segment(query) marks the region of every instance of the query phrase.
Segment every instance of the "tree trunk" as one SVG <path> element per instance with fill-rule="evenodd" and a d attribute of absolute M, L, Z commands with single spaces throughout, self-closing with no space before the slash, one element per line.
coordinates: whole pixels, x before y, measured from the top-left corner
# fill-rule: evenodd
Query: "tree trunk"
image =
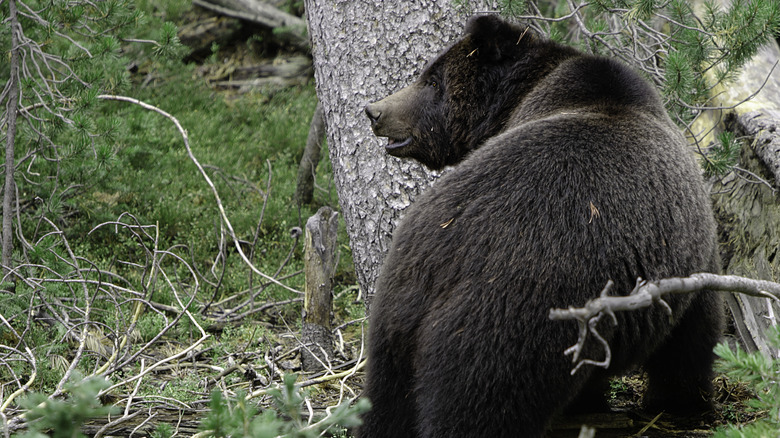
<path fill-rule="evenodd" d="M 18 109 L 19 75 L 19 51 L 17 10 L 15 0 L 10 0 L 9 5 L 10 15 L 9 19 L 11 30 L 10 76 L 4 121 L 6 128 L 5 162 L 4 166 L 5 180 L 3 187 L 2 222 L 2 260 L 1 258 L 3 276 L 12 269 L 13 235 L 13 220 L 15 185 L 14 181 L 15 165 L 15 159 L 14 155 L 15 149 L 16 122 Z"/>
<path fill-rule="evenodd" d="M 432 57 L 461 32 L 465 18 L 457 15 L 448 2 L 425 0 L 414 2 L 390 2 L 379 0 L 355 2 L 339 0 L 306 0 L 305 6 L 311 38 L 318 97 L 322 105 L 336 186 L 351 245 L 358 281 L 365 295 L 368 312 L 376 278 L 388 247 L 391 235 L 402 212 L 432 180 L 431 175 L 418 164 L 389 157 L 382 148 L 387 139 L 378 139 L 372 134 L 364 109 L 365 104 L 379 99 L 407 85 Z"/>
<path fill-rule="evenodd" d="M 777 282 L 780 278 L 780 204 L 778 200 L 780 173 L 780 70 L 774 67 L 780 56 L 778 46 L 772 41 L 746 66 L 738 79 L 724 90 L 715 90 L 716 100 L 713 105 L 731 108 L 761 89 L 756 96 L 732 109 L 711 111 L 693 131 L 716 126 L 715 133 L 725 130 L 734 132 L 738 138 L 744 138 L 745 142 L 736 170 L 713 185 L 713 204 L 720 225 L 724 272 L 731 274 Z M 760 351 L 769 356 L 777 357 L 777 350 L 771 347 L 767 340 L 766 329 L 778 323 L 779 305 L 766 299 L 736 294 L 727 298 L 732 313 L 737 334 L 745 348 L 751 351 Z"/>

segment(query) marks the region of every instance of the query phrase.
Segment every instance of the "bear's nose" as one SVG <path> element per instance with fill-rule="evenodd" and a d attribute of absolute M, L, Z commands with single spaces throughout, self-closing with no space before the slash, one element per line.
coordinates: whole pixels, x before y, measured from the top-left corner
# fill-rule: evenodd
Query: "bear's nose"
<path fill-rule="evenodd" d="M 378 121 L 382 114 L 381 111 L 380 111 L 373 107 L 373 104 L 369 104 L 365 106 L 365 112 L 371 122 L 371 125 L 374 126 Z"/>

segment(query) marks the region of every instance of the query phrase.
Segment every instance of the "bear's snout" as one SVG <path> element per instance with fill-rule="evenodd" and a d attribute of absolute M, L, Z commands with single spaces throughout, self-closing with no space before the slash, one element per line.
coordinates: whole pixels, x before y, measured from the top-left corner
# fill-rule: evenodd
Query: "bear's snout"
<path fill-rule="evenodd" d="M 417 86 L 410 86 L 380 100 L 368 104 L 363 108 L 370 121 L 372 130 L 377 137 L 385 137 L 389 140 L 384 146 L 388 153 L 395 156 L 408 157 L 414 150 L 413 141 L 414 135 L 412 115 L 415 102 Z"/>
<path fill-rule="evenodd" d="M 382 114 L 380 110 L 375 107 L 375 104 L 371 103 L 365 106 L 365 112 L 371 123 L 372 127 L 375 127 L 380 118 Z"/>

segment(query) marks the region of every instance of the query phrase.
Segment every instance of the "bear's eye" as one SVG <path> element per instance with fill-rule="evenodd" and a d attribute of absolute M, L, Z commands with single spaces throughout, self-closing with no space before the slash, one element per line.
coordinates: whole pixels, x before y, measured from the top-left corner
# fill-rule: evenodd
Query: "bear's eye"
<path fill-rule="evenodd" d="M 428 82 L 428 86 L 432 88 L 437 89 L 439 86 L 439 84 L 437 80 L 433 79 L 429 79 Z"/>

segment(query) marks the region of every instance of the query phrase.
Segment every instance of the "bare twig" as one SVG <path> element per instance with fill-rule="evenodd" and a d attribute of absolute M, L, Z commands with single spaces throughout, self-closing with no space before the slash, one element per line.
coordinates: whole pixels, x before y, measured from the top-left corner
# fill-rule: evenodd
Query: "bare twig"
<path fill-rule="evenodd" d="M 581 308 L 570 307 L 566 309 L 551 309 L 548 316 L 552 320 L 576 320 L 579 327 L 579 335 L 577 343 L 566 350 L 566 354 L 573 354 L 573 360 L 576 364 L 571 374 L 576 372 L 582 365 L 593 365 L 606 368 L 610 365 L 611 351 L 607 341 L 596 331 L 596 324 L 603 315 L 609 315 L 616 325 L 617 321 L 613 313 L 621 311 L 631 311 L 660 304 L 671 314 L 671 309 L 663 299 L 663 295 L 690 293 L 704 291 L 701 293 L 726 292 L 733 292 L 771 299 L 776 301 L 780 300 L 780 284 L 772 282 L 730 275 L 719 275 L 707 273 L 698 273 L 685 278 L 672 278 L 649 282 L 638 279 L 636 286 L 628 296 L 608 296 L 612 283 L 608 282 L 598 298 L 590 300 Z M 605 350 L 606 359 L 602 361 L 579 358 L 589 334 L 595 337 Z"/>
<path fill-rule="evenodd" d="M 276 285 L 281 287 L 289 291 L 297 293 L 301 292 L 282 283 L 259 270 L 248 258 L 241 247 L 240 242 L 225 211 L 218 192 L 213 182 L 203 167 L 194 155 L 190 146 L 187 132 L 175 117 L 161 109 L 149 104 L 136 99 L 124 96 L 108 95 L 99 95 L 98 99 L 122 101 L 132 103 L 162 115 L 172 121 L 183 139 L 185 147 L 190 158 L 194 163 L 211 189 L 214 196 L 222 219 L 233 241 L 238 253 L 253 272 Z"/>

